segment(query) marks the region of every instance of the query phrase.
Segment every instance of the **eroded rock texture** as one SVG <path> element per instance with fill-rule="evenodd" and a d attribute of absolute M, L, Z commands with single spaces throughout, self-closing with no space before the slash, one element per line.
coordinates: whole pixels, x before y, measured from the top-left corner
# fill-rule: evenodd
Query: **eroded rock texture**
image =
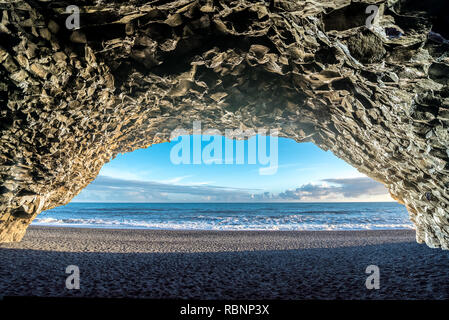
<path fill-rule="evenodd" d="M 280 129 L 280 135 L 300 141 L 311 141 L 348 162 L 362 172 L 386 185 L 395 199 L 406 204 L 417 230 L 417 240 L 433 247 L 449 248 L 449 57 L 447 4 L 443 1 L 427 0 L 352 1 L 347 0 L 257 1 L 244 0 L 110 1 L 79 0 L 61 1 L 30 0 L 1 3 L 0 44 L 0 241 L 20 241 L 33 218 L 43 210 L 67 203 L 96 177 L 102 165 L 118 154 L 168 140 L 174 128 L 192 128 L 192 120 L 202 120 L 203 128 Z M 75 31 L 65 27 L 67 5 L 78 5 L 81 11 L 81 28 Z M 379 14 L 371 31 L 365 27 L 367 6 L 374 3 L 380 7 Z"/>

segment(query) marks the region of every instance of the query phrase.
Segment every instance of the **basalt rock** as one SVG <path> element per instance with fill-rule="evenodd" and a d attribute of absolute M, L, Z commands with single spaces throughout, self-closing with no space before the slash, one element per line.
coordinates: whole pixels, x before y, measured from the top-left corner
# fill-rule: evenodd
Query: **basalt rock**
<path fill-rule="evenodd" d="M 230 129 L 278 129 L 281 136 L 311 142 L 343 159 L 363 173 L 385 184 L 394 198 L 405 204 L 416 227 L 417 240 L 433 247 L 449 248 L 449 47 L 448 6 L 445 1 L 427 0 L 313 0 L 266 1 L 234 0 L 123 1 L 119 0 L 17 1 L 1 2 L 0 44 L 0 241 L 20 241 L 33 218 L 42 211 L 67 203 L 95 178 L 102 166 L 118 154 L 169 140 L 171 132 L 177 128 L 191 128 L 193 120 L 201 120 L 203 128 Z M 66 8 L 71 4 L 80 8 L 80 29 L 66 29 Z M 369 30 L 366 23 L 371 16 L 364 11 L 373 4 L 380 8 Z"/>

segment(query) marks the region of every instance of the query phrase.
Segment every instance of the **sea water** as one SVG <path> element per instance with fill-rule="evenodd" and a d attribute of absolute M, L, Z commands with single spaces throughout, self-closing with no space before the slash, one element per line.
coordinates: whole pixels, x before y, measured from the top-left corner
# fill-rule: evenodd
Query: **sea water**
<path fill-rule="evenodd" d="M 358 230 L 391 229 L 412 229 L 413 225 L 404 206 L 393 202 L 359 203 L 191 203 L 78 203 L 74 202 L 42 213 L 33 221 L 32 225 L 78 227 L 150 229 L 187 230 Z"/>

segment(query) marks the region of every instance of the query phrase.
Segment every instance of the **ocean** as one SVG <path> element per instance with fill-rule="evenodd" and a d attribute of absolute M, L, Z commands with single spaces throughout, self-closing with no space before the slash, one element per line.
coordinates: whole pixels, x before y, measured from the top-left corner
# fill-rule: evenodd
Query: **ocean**
<path fill-rule="evenodd" d="M 43 212 L 33 221 L 32 225 L 53 226 L 103 228 L 192 230 L 349 230 L 412 229 L 413 225 L 404 206 L 392 202 L 370 203 L 79 203 L 75 202 Z"/>

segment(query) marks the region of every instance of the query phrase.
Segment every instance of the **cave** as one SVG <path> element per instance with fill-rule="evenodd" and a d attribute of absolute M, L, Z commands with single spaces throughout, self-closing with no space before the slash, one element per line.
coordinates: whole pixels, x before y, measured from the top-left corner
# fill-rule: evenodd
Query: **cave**
<path fill-rule="evenodd" d="M 1 3 L 0 48 L 0 242 L 20 241 L 32 220 L 42 211 L 66 204 L 96 177 L 102 166 L 117 155 L 169 140 L 174 129 L 191 127 L 193 121 L 200 120 L 205 129 L 277 129 L 280 137 L 291 138 L 298 142 L 312 142 L 324 150 L 329 150 L 364 174 L 384 184 L 394 199 L 406 205 L 416 229 L 416 241 L 434 248 L 449 249 L 449 55 L 447 4 L 442 1 L 384 0 L 322 0 L 318 1 L 248 0 L 130 0 L 79 0 L 63 1 L 25 0 Z M 71 5 L 79 7 L 80 26 L 73 29 L 66 28 L 66 23 L 73 13 L 65 9 Z M 374 4 L 379 8 L 378 15 L 370 29 L 365 26 L 366 8 Z"/>

